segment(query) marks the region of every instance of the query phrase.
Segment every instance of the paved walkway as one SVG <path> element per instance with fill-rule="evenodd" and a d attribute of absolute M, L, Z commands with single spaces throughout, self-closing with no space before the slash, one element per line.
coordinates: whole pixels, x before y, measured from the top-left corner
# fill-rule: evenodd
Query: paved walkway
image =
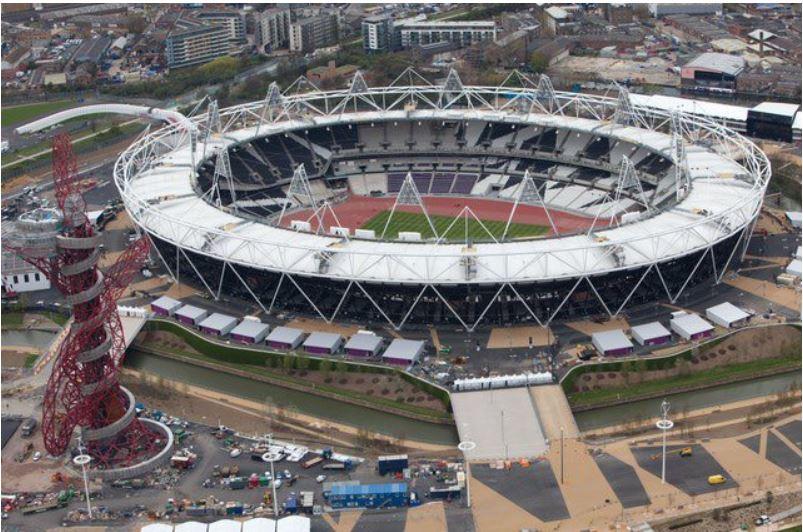
<path fill-rule="evenodd" d="M 552 445 L 561 438 L 561 428 L 563 428 L 563 438 L 578 438 L 580 433 L 561 385 L 542 385 L 530 387 L 529 392 L 534 403 L 545 434 Z"/>
<path fill-rule="evenodd" d="M 455 420 L 461 441 L 470 441 L 475 443 L 476 447 L 466 453 L 467 459 L 476 461 L 504 459 L 533 458 L 544 454 L 547 449 L 547 442 L 527 388 L 514 388 L 454 393 L 451 397 Z"/>

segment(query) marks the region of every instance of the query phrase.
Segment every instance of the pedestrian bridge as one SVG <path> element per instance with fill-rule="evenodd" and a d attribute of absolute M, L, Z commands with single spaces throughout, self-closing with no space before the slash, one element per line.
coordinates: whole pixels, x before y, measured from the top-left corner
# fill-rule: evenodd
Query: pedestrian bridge
<path fill-rule="evenodd" d="M 562 433 L 567 438 L 576 438 L 579 432 L 565 396 L 560 385 L 539 385 L 454 393 L 450 395 L 460 442 L 471 442 L 464 452 L 467 459 L 473 461 L 487 461 L 505 459 L 535 458 L 544 454 L 549 450 L 550 443 L 558 441 Z"/>

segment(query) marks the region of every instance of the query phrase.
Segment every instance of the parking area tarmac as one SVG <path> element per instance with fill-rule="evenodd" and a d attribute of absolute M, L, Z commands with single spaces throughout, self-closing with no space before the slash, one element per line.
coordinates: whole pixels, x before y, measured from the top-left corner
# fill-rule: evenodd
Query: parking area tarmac
<path fill-rule="evenodd" d="M 790 441 L 796 445 L 798 449 L 801 449 L 801 433 L 803 429 L 803 422 L 799 419 L 782 425 L 776 429 Z"/>
<path fill-rule="evenodd" d="M 681 445 L 667 446 L 666 467 L 666 481 L 687 494 L 693 496 L 733 488 L 739 486 L 728 473 L 701 444 L 690 445 L 692 449 L 692 456 L 682 457 L 678 451 L 689 445 Z M 632 447 L 631 451 L 642 469 L 660 478 L 661 474 L 661 446 L 653 447 Z M 708 483 L 708 478 L 713 475 L 723 475 L 727 481 L 721 484 L 712 485 Z"/>
<path fill-rule="evenodd" d="M 603 453 L 594 456 L 594 460 L 608 483 L 611 487 L 624 508 L 628 509 L 635 507 L 649 505 L 651 501 L 639 479 L 633 467 L 613 456 L 608 454 Z"/>
<path fill-rule="evenodd" d="M 756 435 L 746 438 L 738 440 L 738 442 L 745 446 L 757 454 L 760 454 L 760 444 L 761 434 L 756 434 Z"/>
<path fill-rule="evenodd" d="M 533 463 L 528 467 L 521 467 L 515 464 L 510 470 L 494 469 L 484 465 L 472 465 L 472 475 L 494 491 L 544 522 L 568 519 L 570 516 L 556 478 L 549 461 L 544 459 Z"/>
<path fill-rule="evenodd" d="M 801 456 L 771 431 L 767 431 L 766 459 L 790 473 L 801 473 Z"/>

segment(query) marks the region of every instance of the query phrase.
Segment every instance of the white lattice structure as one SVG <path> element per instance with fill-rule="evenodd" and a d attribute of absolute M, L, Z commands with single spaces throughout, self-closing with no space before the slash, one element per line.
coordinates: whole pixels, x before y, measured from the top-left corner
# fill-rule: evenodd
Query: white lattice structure
<path fill-rule="evenodd" d="M 768 159 L 753 143 L 719 124 L 694 116 L 641 106 L 623 94 L 616 98 L 554 91 L 546 78 L 517 87 L 466 87 L 455 73 L 450 73 L 444 86 L 430 85 L 410 71 L 388 87 L 367 87 L 361 76 L 343 90 L 302 92 L 302 82 L 280 96 L 274 88 L 264 100 L 191 118 L 193 132 L 180 120 L 137 140 L 118 158 L 114 178 L 131 217 L 155 242 L 165 264 L 179 276 L 179 263 L 188 263 L 212 296 L 219 297 L 224 275 L 234 275 L 264 311 L 275 309 L 279 292 L 292 285 L 306 300 L 310 311 L 329 321 L 337 318 L 349 298 L 360 297 L 395 328 L 403 327 L 418 304 L 440 304 L 450 318 L 472 331 L 501 300 L 521 307 L 524 318 L 544 325 L 559 317 L 578 290 L 587 290 L 611 316 L 624 309 L 643 284 L 654 277 L 666 298 L 674 302 L 702 270 L 713 267 L 712 278 L 718 283 L 731 263 L 741 259 L 759 210 L 770 174 Z M 349 238 L 299 232 L 247 218 L 202 199 L 195 185 L 204 154 L 248 143 L 251 139 L 317 127 L 413 121 L 480 121 L 558 130 L 591 138 L 606 136 L 618 152 L 616 160 L 581 163 L 617 175 L 626 155 L 625 180 L 607 179 L 608 197 L 622 197 L 632 189 L 648 207 L 633 223 L 597 224 L 592 231 L 541 238 L 461 244 L 435 239 L 416 243 Z M 597 217 L 616 210 L 598 194 L 585 196 L 566 190 L 555 193 L 550 183 L 540 191 L 527 185 L 526 196 L 516 195 L 516 202 L 552 205 L 551 198 L 566 194 L 567 202 L 598 201 Z M 639 174 L 638 178 L 655 190 L 649 195 L 633 182 L 633 162 L 654 154 L 674 162 L 682 155 L 679 171 L 669 171 L 662 178 Z M 344 288 L 332 313 L 325 310 L 307 286 L 327 282 Z M 377 286 L 393 286 L 405 294 L 405 312 L 394 316 L 376 294 Z M 258 292 L 239 271 L 245 269 L 278 279 L 274 293 Z M 619 274 L 629 276 L 628 292 L 610 299 L 597 287 Z M 195 265 L 198 259 L 221 265 L 217 274 Z M 638 154 L 622 152 L 621 142 L 636 147 Z M 559 154 L 544 154 L 547 159 L 565 163 Z M 388 130 L 403 138 L 402 127 Z M 551 295 L 547 304 L 542 296 L 545 290 Z M 668 271 L 683 271 L 683 279 Z"/>

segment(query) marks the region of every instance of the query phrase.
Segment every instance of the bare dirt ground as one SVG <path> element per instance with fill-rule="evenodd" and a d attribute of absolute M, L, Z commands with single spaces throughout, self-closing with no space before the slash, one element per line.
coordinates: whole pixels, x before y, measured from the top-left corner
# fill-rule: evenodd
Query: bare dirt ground
<path fill-rule="evenodd" d="M 625 318 L 621 317 L 617 317 L 600 323 L 588 320 L 569 322 L 566 325 L 582 333 L 591 336 L 593 333 L 616 329 L 628 330 L 630 326 Z"/>
<path fill-rule="evenodd" d="M 361 328 L 353 325 L 343 325 L 335 323 L 328 323 L 322 320 L 298 317 L 287 323 L 287 326 L 303 330 L 307 333 L 318 332 L 327 332 L 339 334 L 345 337 L 349 337 L 355 334 Z"/>
<path fill-rule="evenodd" d="M 738 276 L 733 279 L 726 279 L 725 283 L 782 306 L 795 311 L 799 311 L 801 307 L 801 293 L 793 287 L 779 286 L 774 283 L 743 276 Z"/>
<path fill-rule="evenodd" d="M 522 348 L 529 347 L 530 338 L 532 340 L 532 345 L 536 347 L 541 347 L 546 346 L 555 341 L 555 336 L 546 328 L 538 326 L 523 326 L 519 327 L 493 328 L 489 336 L 487 347 L 491 349 L 496 348 Z"/>
<path fill-rule="evenodd" d="M 20 368 L 24 367 L 25 361 L 30 354 L 40 354 L 40 350 L 25 346 L 3 346 L 2 350 L 0 353 L 0 360 L 3 369 L 12 368 Z"/>

